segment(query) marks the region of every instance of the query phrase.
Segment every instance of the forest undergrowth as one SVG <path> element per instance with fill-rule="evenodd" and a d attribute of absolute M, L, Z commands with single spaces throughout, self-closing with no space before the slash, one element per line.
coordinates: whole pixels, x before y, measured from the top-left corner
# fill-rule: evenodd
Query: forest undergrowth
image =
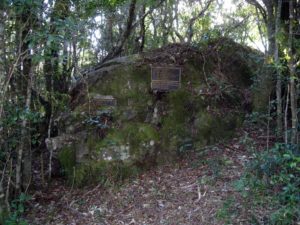
<path fill-rule="evenodd" d="M 282 157 L 277 150 L 279 145 L 273 143 L 273 136 L 267 137 L 265 131 L 257 127 L 249 129 L 244 127 L 238 130 L 235 138 L 215 145 L 183 153 L 183 158 L 176 163 L 157 167 L 143 173 L 121 185 L 107 182 L 104 187 L 100 185 L 81 189 L 76 189 L 65 185 L 63 180 L 55 180 L 49 189 L 33 193 L 27 207 L 25 219 L 31 224 L 154 224 L 264 224 L 296 224 L 299 219 L 299 198 L 299 189 L 297 190 L 299 170 L 299 159 L 288 150 Z M 266 139 L 269 139 L 269 148 L 267 152 Z M 294 168 L 294 173 L 290 172 L 288 168 Z M 276 167 L 276 163 L 281 163 L 281 167 Z M 291 163 L 290 167 L 285 164 Z"/>

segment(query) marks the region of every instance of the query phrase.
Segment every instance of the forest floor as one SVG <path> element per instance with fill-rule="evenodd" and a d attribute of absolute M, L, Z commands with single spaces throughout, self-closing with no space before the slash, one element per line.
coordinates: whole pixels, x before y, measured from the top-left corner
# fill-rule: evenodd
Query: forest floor
<path fill-rule="evenodd" d="M 266 209 L 252 209 L 251 204 L 247 204 L 235 187 L 235 181 L 239 180 L 242 175 L 246 164 L 251 160 L 254 151 L 263 150 L 267 141 L 262 130 L 248 130 L 242 129 L 237 132 L 236 137 L 231 140 L 188 153 L 181 161 L 171 164 L 157 167 L 142 174 L 137 178 L 127 181 L 122 185 L 117 185 L 105 188 L 98 186 L 75 189 L 63 184 L 63 181 L 55 181 L 47 191 L 34 193 L 26 216 L 29 224 L 80 224 L 85 225 L 89 224 L 118 225 L 157 225 L 161 224 L 168 225 L 195 225 L 226 224 L 248 224 L 247 219 L 250 215 L 255 213 L 256 217 L 262 217 Z"/>

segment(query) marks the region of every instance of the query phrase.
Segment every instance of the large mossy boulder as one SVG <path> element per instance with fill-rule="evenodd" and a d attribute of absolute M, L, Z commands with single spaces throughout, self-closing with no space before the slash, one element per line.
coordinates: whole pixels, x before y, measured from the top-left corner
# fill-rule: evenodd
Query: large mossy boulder
<path fill-rule="evenodd" d="M 226 39 L 220 39 L 198 48 L 187 45 L 174 44 L 144 54 L 125 57 L 115 59 L 85 72 L 85 76 L 78 82 L 71 92 L 70 111 L 63 113 L 58 120 L 60 136 L 48 140 L 48 146 L 57 146 L 58 156 L 67 175 L 79 185 L 85 183 L 89 180 L 99 181 L 124 178 L 142 168 L 148 168 L 156 164 L 174 160 L 182 153 L 189 150 L 221 141 L 231 136 L 236 128 L 242 124 L 245 112 L 251 108 L 251 95 L 250 88 L 257 64 L 257 52 Z M 182 68 L 181 87 L 177 90 L 166 92 L 158 92 L 151 89 L 151 66 L 174 66 Z"/>

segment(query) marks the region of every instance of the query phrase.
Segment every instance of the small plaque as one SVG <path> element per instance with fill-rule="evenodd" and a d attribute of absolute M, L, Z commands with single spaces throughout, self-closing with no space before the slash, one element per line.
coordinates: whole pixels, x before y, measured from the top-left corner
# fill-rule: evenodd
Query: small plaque
<path fill-rule="evenodd" d="M 98 102 L 96 103 L 99 104 L 101 106 L 115 106 L 117 105 L 117 101 L 113 96 L 97 95 L 93 97 L 94 101 Z"/>
<path fill-rule="evenodd" d="M 163 91 L 170 91 L 179 89 L 181 85 L 181 68 L 177 67 L 173 67 L 169 66 L 170 67 L 152 67 L 151 70 L 151 86 L 152 90 Z"/>

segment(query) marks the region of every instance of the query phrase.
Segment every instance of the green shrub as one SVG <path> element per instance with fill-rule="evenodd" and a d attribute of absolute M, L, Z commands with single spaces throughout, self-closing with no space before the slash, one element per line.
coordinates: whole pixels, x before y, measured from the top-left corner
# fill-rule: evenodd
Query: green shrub
<path fill-rule="evenodd" d="M 271 149 L 257 154 L 254 159 L 248 167 L 247 171 L 245 174 L 244 178 L 239 181 L 236 185 L 240 191 L 246 187 L 251 191 L 243 197 L 249 198 L 254 196 L 258 197 L 253 201 L 263 203 L 264 199 L 271 198 L 271 203 L 274 207 L 270 216 L 269 220 L 271 224 L 283 224 L 281 225 L 295 224 L 295 222 L 300 220 L 300 152 L 298 146 L 288 145 L 278 143 Z"/>
<path fill-rule="evenodd" d="M 222 220 L 223 223 L 227 225 L 228 224 L 232 224 L 232 215 L 233 215 L 235 210 L 234 208 L 234 204 L 235 200 L 231 197 L 232 198 L 229 198 L 224 202 L 222 207 L 218 210 L 216 215 L 219 220 Z"/>
<path fill-rule="evenodd" d="M 19 197 L 11 202 L 11 212 L 8 217 L 5 221 L 4 224 L 7 225 L 26 225 L 28 224 L 22 217 L 25 211 L 25 203 L 30 200 L 30 196 L 27 195 L 23 193 L 21 193 Z"/>

